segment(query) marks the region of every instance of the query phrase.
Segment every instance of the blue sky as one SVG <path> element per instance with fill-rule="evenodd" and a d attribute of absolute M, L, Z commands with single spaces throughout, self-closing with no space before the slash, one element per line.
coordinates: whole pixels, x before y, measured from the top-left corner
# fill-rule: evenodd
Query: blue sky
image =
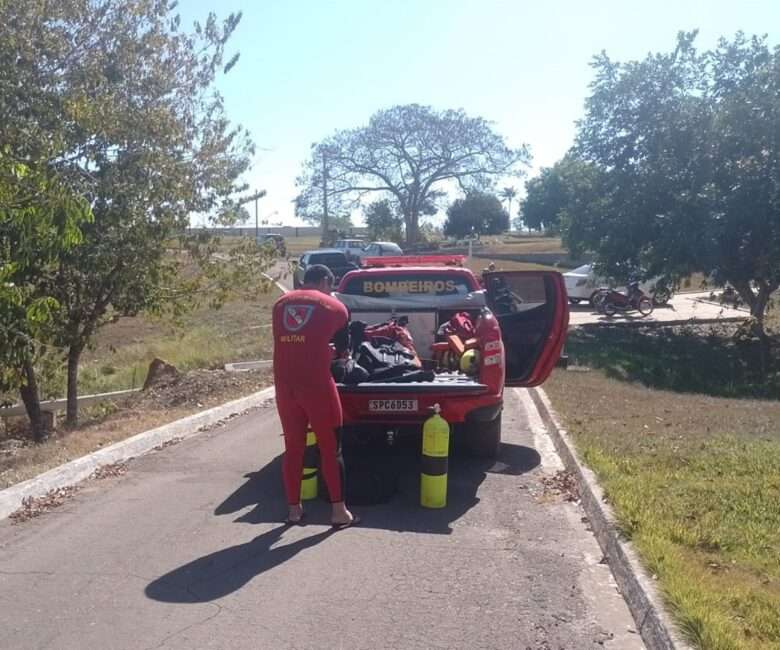
<path fill-rule="evenodd" d="M 589 63 L 593 55 L 603 50 L 616 60 L 638 59 L 651 51 L 670 51 L 679 30 L 700 29 L 699 47 L 711 47 L 720 35 L 732 36 L 737 30 L 767 35 L 776 44 L 780 25 L 780 0 L 703 1 L 699 0 L 605 1 L 400 0 L 380 2 L 373 0 L 181 0 L 179 8 L 185 25 L 213 10 L 221 17 L 232 11 L 243 11 L 243 19 L 228 46 L 228 53 L 241 52 L 239 64 L 218 82 L 230 119 L 249 128 L 258 149 L 248 181 L 254 187 L 268 190 L 259 213 L 274 222 L 295 223 L 292 201 L 296 193 L 294 182 L 311 144 L 338 129 L 363 125 L 374 111 L 397 104 L 419 103 L 441 108 L 459 108 L 492 121 L 512 145 L 528 143 L 534 158 L 530 174 L 560 158 L 573 141 L 575 120 L 581 116 L 592 75 Z M 523 180 L 512 183 L 522 189 Z"/>

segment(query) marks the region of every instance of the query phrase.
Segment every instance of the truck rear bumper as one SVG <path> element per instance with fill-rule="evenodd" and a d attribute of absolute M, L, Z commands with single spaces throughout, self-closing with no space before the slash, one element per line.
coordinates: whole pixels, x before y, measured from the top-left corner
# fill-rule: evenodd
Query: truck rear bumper
<path fill-rule="evenodd" d="M 393 391 L 345 391 L 339 388 L 345 426 L 363 423 L 390 426 L 413 424 L 420 424 L 432 414 L 434 404 L 440 404 L 442 417 L 451 424 L 461 423 L 465 421 L 490 421 L 502 410 L 502 395 L 491 394 L 457 393 L 442 393 L 441 388 L 437 391 L 421 391 L 418 386 L 415 391 L 395 390 L 400 387 L 396 384 Z M 395 412 L 386 410 L 378 412 L 372 409 L 372 401 L 375 405 L 377 400 L 387 402 L 392 409 L 394 401 L 401 402 L 406 409 L 411 401 L 416 402 L 414 410 L 406 410 Z"/>

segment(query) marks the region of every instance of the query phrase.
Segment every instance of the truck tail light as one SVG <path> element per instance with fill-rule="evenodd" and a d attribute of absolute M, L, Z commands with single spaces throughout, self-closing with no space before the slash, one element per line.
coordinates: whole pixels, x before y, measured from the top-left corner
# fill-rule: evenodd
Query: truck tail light
<path fill-rule="evenodd" d="M 504 367 L 505 363 L 503 342 L 502 342 L 500 329 L 497 319 L 489 312 L 479 316 L 476 327 L 476 334 L 480 344 L 481 359 L 480 372 L 480 382 L 490 387 L 492 393 L 500 393 L 503 388 L 505 371 Z"/>

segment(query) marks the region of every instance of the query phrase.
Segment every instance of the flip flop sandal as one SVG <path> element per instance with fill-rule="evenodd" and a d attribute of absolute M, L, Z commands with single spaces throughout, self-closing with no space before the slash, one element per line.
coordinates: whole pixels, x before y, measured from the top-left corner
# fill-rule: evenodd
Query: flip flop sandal
<path fill-rule="evenodd" d="M 333 530 L 343 530 L 353 526 L 357 525 L 361 522 L 361 518 L 357 515 L 353 515 L 352 519 L 348 522 L 340 523 L 331 523 Z"/>

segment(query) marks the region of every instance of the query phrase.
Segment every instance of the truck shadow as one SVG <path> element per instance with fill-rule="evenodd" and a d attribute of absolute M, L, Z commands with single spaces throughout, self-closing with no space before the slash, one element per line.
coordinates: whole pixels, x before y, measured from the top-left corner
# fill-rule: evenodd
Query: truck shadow
<path fill-rule="evenodd" d="M 419 442 L 390 447 L 345 448 L 347 503 L 360 512 L 363 520 L 360 526 L 394 531 L 448 534 L 452 531 L 451 524 L 479 503 L 478 489 L 488 474 L 522 475 L 535 469 L 541 462 L 538 452 L 530 447 L 503 443 L 497 460 L 470 459 L 457 452 L 450 458 L 447 507 L 440 509 L 423 509 L 419 504 L 420 463 Z M 253 524 L 281 522 L 287 514 L 282 484 L 280 455 L 260 470 L 245 475 L 246 481 L 214 510 L 216 515 L 232 514 L 251 508 L 237 517 L 236 522 Z M 329 524 L 330 506 L 322 499 L 305 502 L 308 522 L 312 524 Z"/>
<path fill-rule="evenodd" d="M 297 526 L 294 541 L 280 545 L 289 526 L 281 523 L 287 515 L 282 485 L 281 454 L 260 470 L 245 475 L 245 482 L 216 507 L 214 515 L 230 515 L 252 508 L 236 518 L 235 522 L 254 524 L 273 523 L 279 524 L 249 541 L 205 555 L 172 570 L 149 583 L 145 590 L 146 597 L 156 601 L 174 603 L 201 603 L 216 600 L 238 590 L 257 576 L 291 559 L 300 552 L 319 544 L 335 532 L 329 527 L 330 505 L 319 499 L 306 502 L 306 516 L 313 532 L 300 539 Z M 345 449 L 348 489 L 351 502 L 366 501 L 381 493 L 385 502 L 354 507 L 362 516 L 360 527 L 405 532 L 448 534 L 452 532 L 451 524 L 480 502 L 477 493 L 480 485 L 489 473 L 517 476 L 531 471 L 541 463 L 537 450 L 519 445 L 503 444 L 498 459 L 491 461 L 466 458 L 456 454 L 450 459 L 447 508 L 433 510 L 420 508 L 419 502 L 419 446 L 401 445 L 395 448 Z M 388 484 L 395 489 L 387 491 Z"/>

